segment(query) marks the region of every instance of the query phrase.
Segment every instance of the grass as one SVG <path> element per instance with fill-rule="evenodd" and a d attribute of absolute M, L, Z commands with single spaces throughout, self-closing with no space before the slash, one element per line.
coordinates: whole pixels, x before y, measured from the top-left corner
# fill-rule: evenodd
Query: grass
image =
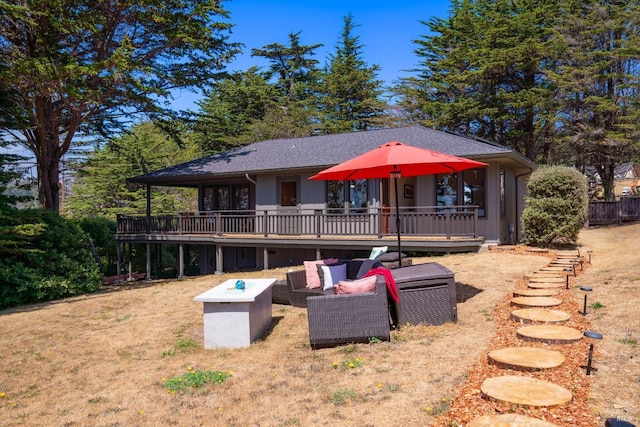
<path fill-rule="evenodd" d="M 232 372 L 211 371 L 207 370 L 203 371 L 199 371 L 195 370 L 191 367 L 187 367 L 187 372 L 179 376 L 168 379 L 162 378 L 162 384 L 168 393 L 186 393 L 191 392 L 195 389 L 204 387 L 206 385 L 214 385 L 219 384 L 231 377 Z"/>
<path fill-rule="evenodd" d="M 636 346 L 638 341 L 637 340 L 637 339 L 630 336 L 625 337 L 625 338 L 617 340 L 620 343 L 633 346 Z"/>
<path fill-rule="evenodd" d="M 348 369 L 352 369 L 364 366 L 364 359 L 356 357 L 352 357 L 339 362 L 333 362 L 333 365 L 332 365 L 334 369 L 340 369 L 344 370 Z"/>
<path fill-rule="evenodd" d="M 379 426 L 416 425 L 468 425 L 473 414 L 495 412 L 496 404 L 483 399 L 477 385 L 488 372 L 480 371 L 489 350 L 519 340 L 514 334 L 496 344 L 499 328 L 508 319 L 509 299 L 517 279 L 549 262 L 541 255 L 488 252 L 415 259 L 414 263 L 437 261 L 453 270 L 458 284 L 475 293 L 457 306 L 459 322 L 435 326 L 409 325 L 393 331 L 391 341 L 363 343 L 316 350 L 309 349 L 306 309 L 273 305 L 274 322 L 266 335 L 246 349 L 203 349 L 202 305 L 194 302 L 194 297 L 228 278 L 269 277 L 284 278 L 287 269 L 199 277 L 158 283 L 127 283 L 100 293 L 0 312 L 0 417 L 3 427 L 32 425 L 105 426 L 130 425 L 308 426 L 313 425 Z M 556 347 L 567 354 L 567 362 L 552 372 L 525 373 L 543 378 L 550 375 L 576 392 L 591 383 L 588 396 L 576 395 L 571 405 L 532 412 L 562 427 L 603 425 L 606 417 L 626 418 L 638 425 L 640 382 L 633 373 L 638 372 L 637 344 L 640 296 L 640 267 L 634 263 L 628 248 L 640 241 L 640 224 L 629 227 L 613 227 L 585 230 L 580 239 L 594 251 L 594 261 L 573 284 L 592 286 L 594 300 L 607 307 L 595 316 L 572 315 L 571 324 L 603 333 L 604 338 L 596 348 L 597 372 L 587 379 L 581 366 L 589 349 L 584 342 Z M 584 296 L 574 286 L 562 293 L 567 312 L 578 313 Z M 597 409 L 597 422 L 583 422 L 575 417 L 582 409 L 593 415 Z"/>
<path fill-rule="evenodd" d="M 343 388 L 337 391 L 336 391 L 331 394 L 330 402 L 336 405 L 344 405 L 350 400 L 356 399 L 357 394 L 353 388 Z"/>
<path fill-rule="evenodd" d="M 447 412 L 450 406 L 452 401 L 446 397 L 442 397 L 431 405 L 426 407 L 425 411 L 433 415 L 439 415 L 443 414 Z"/>

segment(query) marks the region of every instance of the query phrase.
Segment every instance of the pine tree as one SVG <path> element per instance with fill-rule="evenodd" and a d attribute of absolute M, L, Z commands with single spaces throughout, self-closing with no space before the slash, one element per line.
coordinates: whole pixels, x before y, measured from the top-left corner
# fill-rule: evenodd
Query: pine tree
<path fill-rule="evenodd" d="M 202 101 L 198 103 L 200 109 L 194 127 L 194 138 L 204 153 L 215 153 L 222 152 L 246 142 L 253 142 L 253 136 L 251 130 L 252 124 L 264 120 L 270 110 L 274 109 L 278 102 L 278 93 L 274 85 L 269 83 L 264 75 L 255 67 L 251 67 L 248 71 L 234 73 L 216 83 L 213 88 Z"/>
<path fill-rule="evenodd" d="M 173 111 L 158 101 L 166 100 L 176 88 L 207 88 L 227 62 L 238 52 L 239 45 L 227 41 L 231 24 L 227 21 L 228 13 L 215 2 L 207 0 L 151 0 L 143 2 L 101 1 L 80 2 L 71 0 L 54 1 L 0 2 L 0 130 L 12 133 L 16 141 L 32 151 L 37 163 L 40 202 L 42 207 L 58 213 L 60 205 L 60 165 L 62 157 L 77 143 L 79 135 L 108 134 L 131 125 L 129 119 L 137 113 L 151 115 L 172 115 Z"/>
<path fill-rule="evenodd" d="M 435 18 L 423 23 L 428 26 L 432 34 L 416 40 L 416 53 L 421 59 L 417 77 L 404 80 L 396 91 L 401 97 L 401 103 L 412 117 L 427 126 L 489 139 L 510 146 L 532 160 L 546 161 L 555 136 L 554 119 L 556 113 L 553 86 L 545 74 L 547 69 L 554 66 L 558 50 L 551 35 L 555 3 L 550 1 L 506 0 L 455 0 L 448 18 Z"/>
<path fill-rule="evenodd" d="M 575 165 L 582 169 L 589 166 L 595 167 L 602 181 L 605 198 L 613 199 L 614 171 L 616 166 L 637 156 L 640 148 L 638 141 L 640 134 L 640 112 L 638 105 L 640 81 L 640 7 L 637 1 L 621 1 L 567 0 L 562 2 L 563 9 L 556 37 L 564 44 L 565 49 L 560 68 L 552 77 L 557 86 L 564 113 L 560 118 L 565 136 L 564 140 L 575 153 Z"/>
<path fill-rule="evenodd" d="M 127 183 L 126 179 L 195 158 L 199 153 L 191 148 L 181 148 L 172 140 L 164 136 L 152 123 L 144 123 L 134 127 L 126 134 L 111 139 L 102 147 L 98 147 L 88 155 L 87 159 L 74 167 L 76 171 L 71 193 L 67 199 L 67 213 L 73 217 L 104 216 L 114 220 L 117 214 L 138 215 L 146 213 L 146 188 L 140 185 Z M 188 189 L 168 188 L 152 188 L 152 204 L 156 212 L 174 214 L 180 211 L 197 209 L 193 204 L 196 197 L 192 190 Z"/>
<path fill-rule="evenodd" d="M 289 34 L 289 44 L 272 43 L 261 48 L 252 49 L 252 56 L 266 58 L 270 64 L 266 76 L 269 82 L 275 85 L 278 92 L 277 100 L 266 112 L 262 120 L 255 120 L 250 127 L 249 132 L 253 141 L 267 139 L 304 136 L 311 135 L 314 131 L 318 121 L 317 102 L 317 90 L 319 77 L 318 60 L 314 59 L 315 51 L 323 44 L 303 45 L 300 41 L 300 32 Z"/>
<path fill-rule="evenodd" d="M 362 46 L 359 42 L 359 37 L 353 35 L 353 30 L 359 26 L 354 23 L 353 15 L 349 15 L 344 18 L 344 25 L 341 35 L 340 41 L 336 46 L 335 53 L 329 56 L 329 62 L 324 71 L 321 86 L 322 95 L 319 108 L 322 116 L 322 132 L 327 134 L 367 130 L 380 126 L 380 118 L 384 115 L 386 105 L 380 100 L 383 90 L 381 81 L 377 79 L 377 73 L 380 69 L 378 65 L 368 66 L 362 57 Z"/>

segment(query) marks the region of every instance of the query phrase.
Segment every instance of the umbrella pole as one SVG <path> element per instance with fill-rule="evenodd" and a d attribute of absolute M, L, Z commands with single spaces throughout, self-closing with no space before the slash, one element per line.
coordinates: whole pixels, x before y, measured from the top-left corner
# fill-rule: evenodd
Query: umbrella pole
<path fill-rule="evenodd" d="M 402 263 L 401 248 L 401 240 L 400 223 L 400 219 L 399 215 L 400 215 L 399 205 L 398 186 L 397 182 L 398 178 L 394 178 L 395 199 L 396 209 L 396 225 L 397 235 L 398 257 L 398 267 L 401 267 Z"/>

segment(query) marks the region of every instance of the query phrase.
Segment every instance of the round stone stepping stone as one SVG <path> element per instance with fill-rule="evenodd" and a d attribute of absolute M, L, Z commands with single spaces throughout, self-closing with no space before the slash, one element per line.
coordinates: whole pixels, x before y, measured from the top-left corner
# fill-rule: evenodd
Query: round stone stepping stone
<path fill-rule="evenodd" d="M 534 325 L 519 327 L 516 332 L 517 336 L 525 340 L 544 342 L 554 344 L 566 344 L 576 342 L 582 338 L 583 334 L 578 330 L 563 326 L 542 324 L 544 325 Z"/>
<path fill-rule="evenodd" d="M 544 276 L 536 275 L 532 276 L 528 276 L 529 282 L 537 282 L 558 283 L 566 283 L 566 278 L 554 275 L 555 276 Z"/>
<path fill-rule="evenodd" d="M 555 427 L 556 425 L 543 420 L 527 416 L 516 414 L 500 414 L 498 415 L 486 415 L 478 417 L 471 421 L 468 425 L 470 427 Z"/>
<path fill-rule="evenodd" d="M 554 267 L 569 268 L 573 269 L 575 265 L 579 265 L 579 263 L 571 261 L 553 261 L 549 263 L 549 267 Z"/>
<path fill-rule="evenodd" d="M 542 323 L 557 323 L 566 321 L 570 319 L 570 314 L 560 310 L 553 310 L 541 308 L 524 308 L 526 309 L 513 310 L 511 313 L 511 319 L 518 322 L 525 323 L 537 322 Z"/>
<path fill-rule="evenodd" d="M 531 282 L 549 282 L 545 279 L 551 279 L 552 282 L 566 282 L 567 280 L 564 274 L 541 274 L 535 273 L 530 275 L 524 276 Z"/>
<path fill-rule="evenodd" d="M 579 252 L 577 251 L 557 251 L 556 254 L 556 256 L 568 256 L 579 257 Z"/>
<path fill-rule="evenodd" d="M 530 248 L 526 248 L 527 253 L 528 252 L 537 253 L 548 253 L 549 251 L 549 250 L 544 248 L 528 247 Z"/>
<path fill-rule="evenodd" d="M 559 294 L 558 290 L 551 289 L 534 289 L 528 288 L 530 289 L 523 289 L 513 290 L 513 297 L 525 297 L 546 296 L 554 296 Z"/>
<path fill-rule="evenodd" d="M 565 359 L 564 355 L 558 351 L 532 347 L 509 347 L 491 351 L 488 356 L 491 361 L 500 364 L 508 365 L 509 367 L 533 369 L 548 369 L 557 367 L 564 363 Z"/>
<path fill-rule="evenodd" d="M 561 266 L 548 266 L 546 267 L 541 267 L 538 271 L 545 272 L 549 272 L 561 274 L 573 274 L 573 270 L 570 266 L 565 267 Z"/>
<path fill-rule="evenodd" d="M 489 378 L 484 381 L 481 386 L 481 391 L 488 397 L 500 401 L 508 403 L 536 407 L 547 407 L 560 406 L 572 400 L 572 395 L 570 391 L 562 387 L 549 382 L 527 377 L 506 375 L 508 376 Z"/>
<path fill-rule="evenodd" d="M 563 288 L 565 287 L 565 283 L 564 281 L 562 282 L 553 282 L 549 283 L 545 282 L 532 282 L 528 283 L 527 287 L 534 289 L 538 289 Z"/>
<path fill-rule="evenodd" d="M 533 307 L 549 307 L 556 306 L 562 304 L 562 300 L 557 298 L 549 297 L 516 297 L 511 300 L 511 303 L 518 306 Z"/>
<path fill-rule="evenodd" d="M 556 260 L 552 261 L 552 263 L 559 264 L 579 265 L 583 264 L 583 260 L 578 258 L 557 258 Z"/>

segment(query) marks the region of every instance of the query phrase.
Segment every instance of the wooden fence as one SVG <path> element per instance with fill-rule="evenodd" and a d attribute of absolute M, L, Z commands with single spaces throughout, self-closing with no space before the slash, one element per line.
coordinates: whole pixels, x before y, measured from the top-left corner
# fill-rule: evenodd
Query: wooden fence
<path fill-rule="evenodd" d="M 622 197 L 618 200 L 614 201 L 593 201 L 589 202 L 588 213 L 588 225 L 597 225 L 618 224 L 623 222 L 640 220 L 640 197 Z"/>

